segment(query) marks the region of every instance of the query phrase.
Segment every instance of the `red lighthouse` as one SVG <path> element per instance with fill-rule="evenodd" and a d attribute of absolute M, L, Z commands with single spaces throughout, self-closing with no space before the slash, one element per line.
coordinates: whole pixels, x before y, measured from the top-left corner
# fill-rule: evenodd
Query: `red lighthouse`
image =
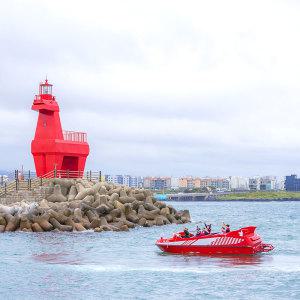
<path fill-rule="evenodd" d="M 86 133 L 69 131 L 63 131 L 61 125 L 59 113 L 59 106 L 55 98 L 52 94 L 52 84 L 49 84 L 47 79 L 39 85 L 39 95 L 36 95 L 33 102 L 32 109 L 39 112 L 38 120 L 35 133 L 35 136 L 31 144 L 31 150 L 34 160 L 37 176 L 41 177 L 54 170 L 61 171 L 61 174 L 73 174 L 73 177 L 82 176 L 84 170 L 86 159 L 89 153 L 89 146 L 87 142 L 87 137 Z M 60 176 L 64 177 L 67 175 L 62 175 Z"/>

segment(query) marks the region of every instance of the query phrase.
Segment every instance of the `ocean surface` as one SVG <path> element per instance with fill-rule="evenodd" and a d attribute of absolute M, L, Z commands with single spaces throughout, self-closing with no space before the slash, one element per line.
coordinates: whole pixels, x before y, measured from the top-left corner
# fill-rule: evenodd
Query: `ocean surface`
<path fill-rule="evenodd" d="M 170 225 L 162 227 L 142 228 L 134 229 L 129 232 L 81 233 L 13 233 L 0 235 L 0 299 L 7 299 L 211 299 L 300 299 L 300 202 L 232 202 L 222 203 L 218 202 L 178 203 L 169 202 L 177 209 L 186 208 L 190 210 L 193 222 L 187 226 L 192 230 L 196 227 L 196 222 L 205 221 L 212 223 L 215 230 L 219 230 L 222 221 L 229 223 L 233 229 L 249 225 L 257 225 L 257 231 L 266 243 L 271 243 L 276 247 L 273 252 L 253 256 L 209 257 L 172 255 L 162 253 L 154 244 L 156 239 L 162 236 L 166 237 L 182 229 L 182 225 Z"/>

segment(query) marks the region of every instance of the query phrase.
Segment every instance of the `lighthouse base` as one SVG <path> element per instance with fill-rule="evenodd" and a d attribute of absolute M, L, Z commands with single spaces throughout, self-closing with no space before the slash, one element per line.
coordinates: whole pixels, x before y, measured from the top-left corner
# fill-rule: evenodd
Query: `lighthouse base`
<path fill-rule="evenodd" d="M 38 177 L 42 177 L 50 173 L 54 170 L 58 170 L 62 171 L 59 177 L 82 177 L 84 170 L 87 157 L 89 153 L 89 147 L 87 143 L 77 142 L 73 142 L 62 140 L 33 140 L 31 145 L 32 153 L 34 160 L 36 171 Z"/>

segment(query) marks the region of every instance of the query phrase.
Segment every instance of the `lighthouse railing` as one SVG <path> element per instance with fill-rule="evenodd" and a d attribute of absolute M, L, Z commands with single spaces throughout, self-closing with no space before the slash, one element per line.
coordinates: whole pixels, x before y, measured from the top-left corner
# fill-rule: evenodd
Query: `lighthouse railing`
<path fill-rule="evenodd" d="M 64 140 L 68 141 L 79 142 L 87 142 L 87 134 L 83 132 L 69 131 L 63 130 L 63 136 Z"/>

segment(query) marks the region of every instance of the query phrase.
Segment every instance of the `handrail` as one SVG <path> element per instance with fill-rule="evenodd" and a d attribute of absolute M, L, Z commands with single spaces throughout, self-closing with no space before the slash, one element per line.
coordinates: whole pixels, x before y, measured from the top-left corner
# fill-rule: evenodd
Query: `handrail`
<path fill-rule="evenodd" d="M 87 134 L 84 132 L 79 132 L 63 130 L 63 134 L 64 140 L 68 141 L 81 142 L 87 142 Z"/>
<path fill-rule="evenodd" d="M 82 171 L 62 170 L 58 170 L 54 169 L 40 177 L 32 177 L 31 175 L 36 174 L 34 173 L 28 172 L 29 176 L 24 176 L 24 173 L 21 177 L 17 175 L 14 180 L 9 182 L 5 182 L 3 186 L 0 186 L 0 198 L 5 197 L 14 193 L 20 190 L 27 190 L 29 191 L 35 189 L 48 183 L 49 179 L 56 178 L 72 179 L 81 178 L 85 178 L 90 181 L 94 180 L 97 181 L 101 181 L 102 179 L 101 171 L 97 172 L 88 171 L 85 173 Z"/>

